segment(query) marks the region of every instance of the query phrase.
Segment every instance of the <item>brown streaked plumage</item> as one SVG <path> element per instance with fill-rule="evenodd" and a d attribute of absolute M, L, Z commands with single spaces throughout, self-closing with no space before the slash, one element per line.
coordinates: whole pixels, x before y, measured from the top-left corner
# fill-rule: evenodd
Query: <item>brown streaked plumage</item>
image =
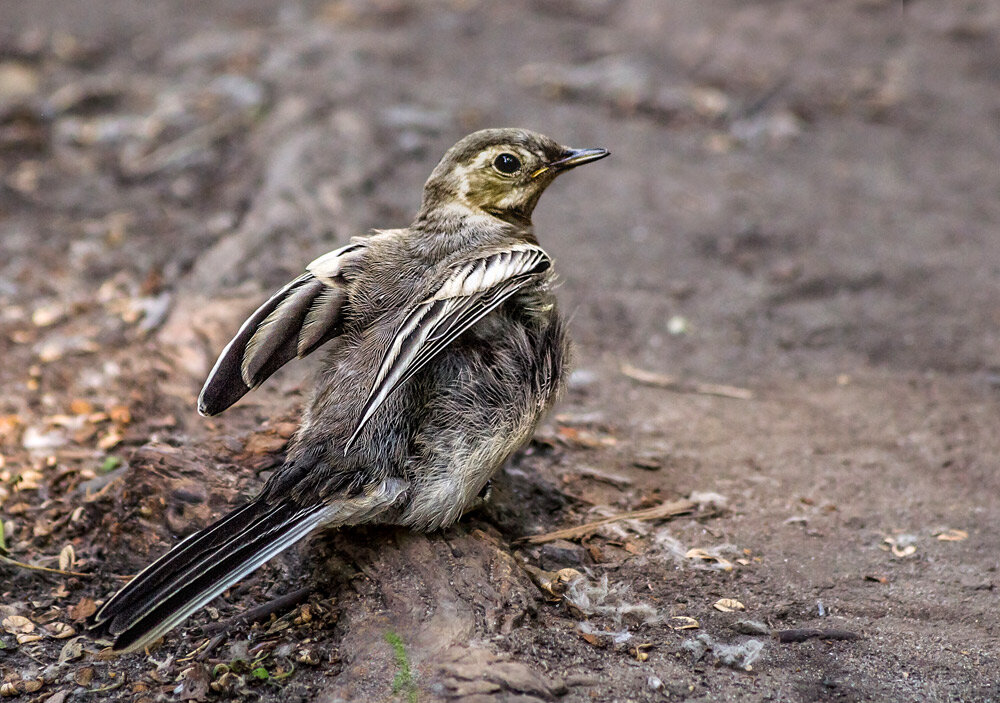
<path fill-rule="evenodd" d="M 552 261 L 535 239 L 530 217 L 540 195 L 561 171 L 607 156 L 607 150 L 571 150 L 541 135 L 519 129 L 491 129 L 470 134 L 450 149 L 429 177 L 419 213 L 409 228 L 377 231 L 313 261 L 302 274 L 258 308 L 223 351 L 199 397 L 199 411 L 210 416 L 223 411 L 289 361 L 333 342 L 283 466 L 272 475 L 257 498 L 183 541 L 133 579 L 98 611 L 91 624 L 97 632 L 113 637 L 116 650 L 129 652 L 149 644 L 242 577 L 318 528 L 373 522 L 431 531 L 454 523 L 516 448 L 526 442 L 562 387 L 566 373 L 567 340 L 551 289 Z"/>

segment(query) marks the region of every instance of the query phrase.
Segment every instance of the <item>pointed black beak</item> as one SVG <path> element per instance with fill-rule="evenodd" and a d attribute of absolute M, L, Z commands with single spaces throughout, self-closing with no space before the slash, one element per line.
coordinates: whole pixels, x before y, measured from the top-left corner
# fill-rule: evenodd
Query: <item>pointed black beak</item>
<path fill-rule="evenodd" d="M 607 157 L 610 153 L 607 149 L 599 148 L 593 148 L 591 149 L 568 149 L 563 153 L 562 158 L 549 164 L 549 167 L 557 171 L 562 171 L 566 170 Z"/>
<path fill-rule="evenodd" d="M 534 177 L 550 170 L 559 173 L 587 163 L 593 162 L 609 156 L 610 152 L 606 149 L 598 148 L 593 148 L 589 149 L 566 149 L 558 160 L 551 162 L 531 175 Z"/>

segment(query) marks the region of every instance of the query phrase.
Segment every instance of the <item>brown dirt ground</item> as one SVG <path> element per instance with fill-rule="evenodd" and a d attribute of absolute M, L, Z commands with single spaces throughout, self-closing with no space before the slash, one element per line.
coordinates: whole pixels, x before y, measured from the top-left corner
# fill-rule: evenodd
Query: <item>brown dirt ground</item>
<path fill-rule="evenodd" d="M 246 312 L 315 256 L 369 227 L 405 225 L 430 167 L 453 140 L 478 127 L 521 124 L 578 146 L 608 146 L 614 157 L 569 177 L 544 198 L 535 219 L 541 242 L 558 258 L 563 306 L 571 313 L 578 371 L 558 414 L 500 482 L 490 508 L 424 543 L 389 535 L 405 552 L 459 542 L 498 544 L 528 565 L 573 566 L 628 592 L 604 601 L 646 603 L 662 617 L 693 616 L 698 631 L 591 616 L 594 628 L 630 632 L 619 647 L 580 635 L 581 614 L 537 595 L 515 626 L 477 638 L 496 657 L 528 665 L 545 686 L 504 679 L 460 700 L 1000 700 L 1000 638 L 996 594 L 1000 546 L 1000 6 L 994 2 L 609 0 L 236 2 L 5 2 L 0 40 L 0 508 L 11 558 L 85 573 L 68 578 L 0 565 L 0 616 L 28 616 L 40 641 L 0 631 L 2 692 L 40 701 L 222 697 L 183 655 L 204 641 L 196 628 L 305 585 L 325 584 L 289 617 L 218 644 L 209 664 L 259 657 L 272 679 L 259 682 L 237 663 L 234 690 L 262 701 L 332 700 L 358 668 L 356 621 L 378 573 L 339 576 L 317 555 L 353 538 L 350 532 L 267 567 L 173 635 L 153 654 L 103 662 L 88 639 L 54 639 L 53 621 L 79 625 L 89 607 L 173 541 L 247 496 L 279 458 L 314 362 L 290 369 L 220 419 L 199 419 L 193 401 L 206 368 Z M 666 522 L 621 524 L 560 550 L 510 546 L 511 539 L 694 493 L 718 492 L 726 506 Z M 376 632 L 369 650 L 384 649 L 387 667 L 369 666 L 373 700 L 446 697 L 431 665 L 414 652 L 413 684 L 392 685 L 399 668 Z M 860 632 L 862 639 L 785 644 L 768 635 L 748 635 L 745 619 L 775 630 L 810 627 Z M 699 632 L 724 645 L 764 644 L 750 671 L 690 651 Z M 636 382 L 621 364 L 681 379 L 683 391 Z M 698 382 L 749 388 L 754 397 L 740 400 L 696 392 Z M 730 561 L 732 570 L 700 568 L 686 549 L 703 548 Z M 739 599 L 746 612 L 717 612 L 719 598 Z"/>

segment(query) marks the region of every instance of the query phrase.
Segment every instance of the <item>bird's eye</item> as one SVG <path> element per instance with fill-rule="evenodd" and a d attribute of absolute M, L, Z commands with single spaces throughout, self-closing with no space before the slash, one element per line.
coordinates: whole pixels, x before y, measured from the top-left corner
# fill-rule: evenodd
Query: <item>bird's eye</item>
<path fill-rule="evenodd" d="M 514 155 L 510 153 L 505 152 L 500 154 L 494 159 L 493 164 L 494 168 L 502 174 L 511 175 L 516 173 L 520 170 L 522 165 L 520 160 Z"/>

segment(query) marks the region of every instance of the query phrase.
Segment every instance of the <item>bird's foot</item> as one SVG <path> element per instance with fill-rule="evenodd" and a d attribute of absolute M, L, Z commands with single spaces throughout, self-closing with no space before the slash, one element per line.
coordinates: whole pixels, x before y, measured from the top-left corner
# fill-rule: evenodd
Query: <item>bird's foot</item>
<path fill-rule="evenodd" d="M 472 499 L 463 511 L 463 515 L 467 514 L 483 507 L 490 498 L 492 494 L 492 480 L 488 480 L 476 497 Z"/>

